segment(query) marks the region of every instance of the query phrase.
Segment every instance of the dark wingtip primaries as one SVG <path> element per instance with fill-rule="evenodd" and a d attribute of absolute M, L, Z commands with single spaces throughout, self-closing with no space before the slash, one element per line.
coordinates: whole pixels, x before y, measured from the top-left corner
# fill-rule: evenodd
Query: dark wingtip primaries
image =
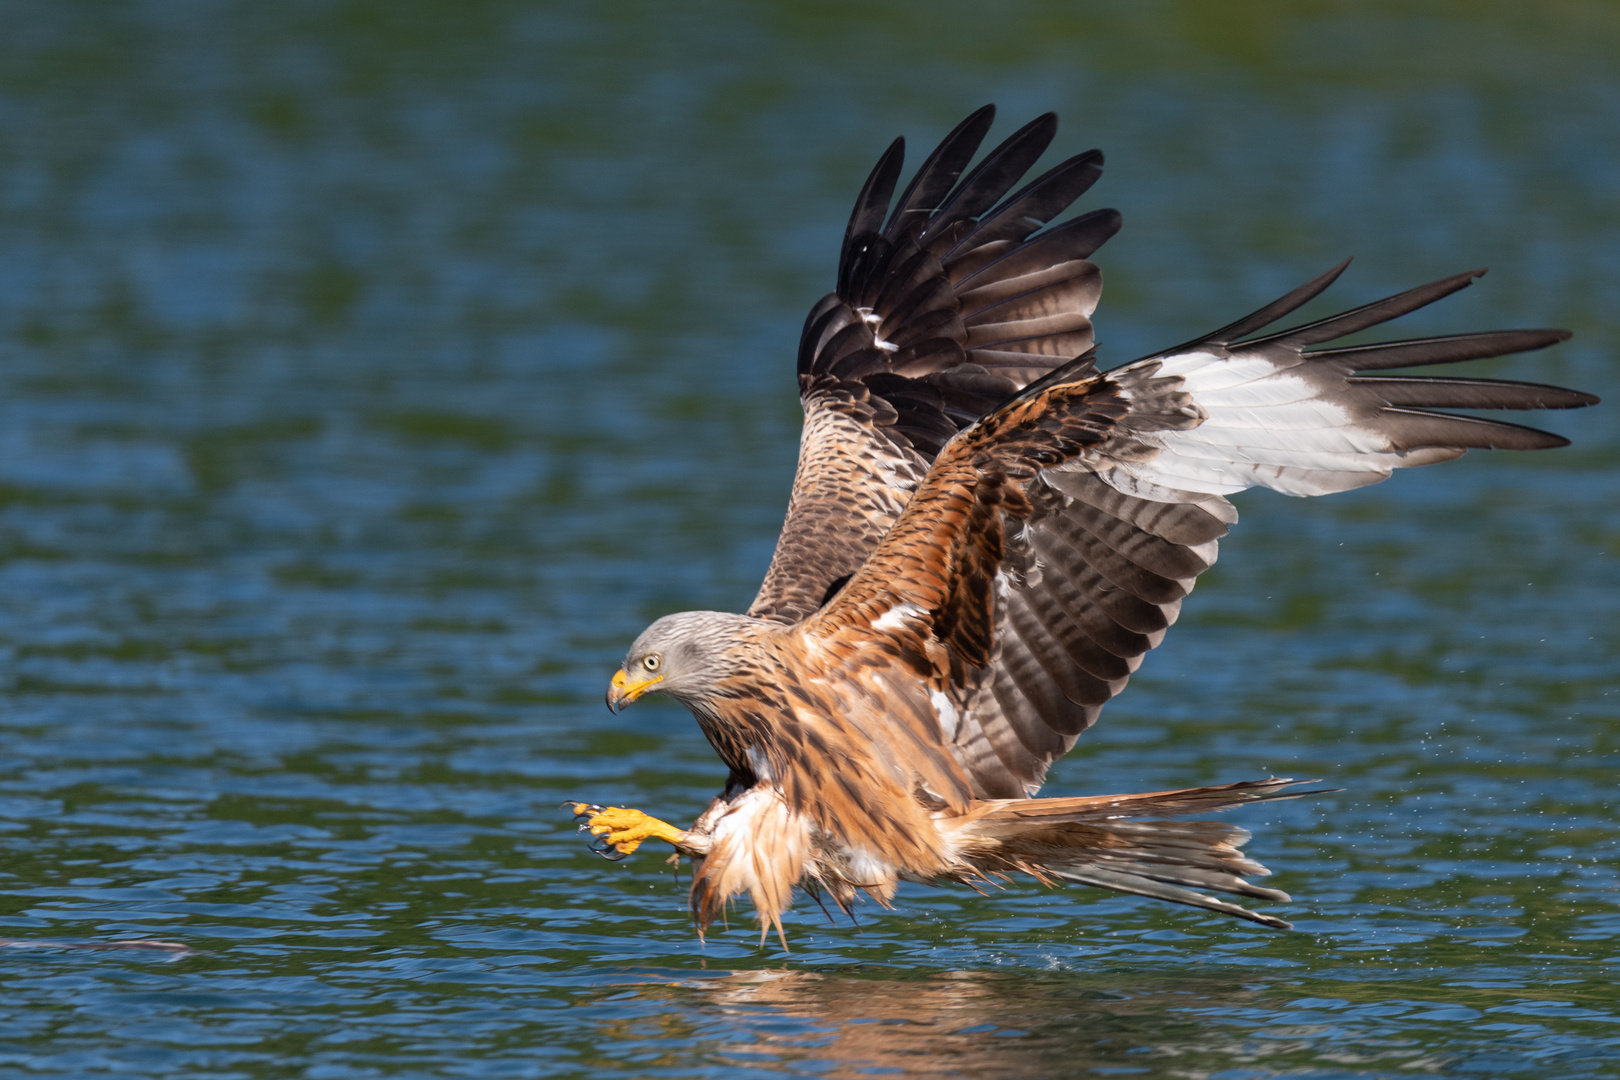
<path fill-rule="evenodd" d="M 1302 349 L 1311 345 L 1344 337 L 1416 310 L 1464 288 L 1487 272 L 1484 267 L 1434 281 L 1338 314 L 1264 337 L 1241 342 L 1240 347 L 1247 348 L 1269 344 L 1280 344 Z"/>
<path fill-rule="evenodd" d="M 841 250 L 838 280 L 840 293 L 844 291 L 869 245 L 869 238 L 876 237 L 886 214 L 904 162 L 905 140 L 901 137 L 894 140 L 877 162 L 862 188 L 851 213 Z"/>
<path fill-rule="evenodd" d="M 875 395 L 874 415 L 886 434 L 930 457 L 956 431 L 994 409 L 1019 387 L 1086 351 L 1093 343 L 1089 316 L 1100 290 L 1100 274 L 1087 260 L 1120 226 L 1117 211 L 1093 211 L 1048 229 L 1100 176 L 1103 157 L 1096 149 L 1071 157 L 1019 188 L 1019 181 L 1049 147 L 1058 127 L 1055 114 L 1047 113 L 1022 126 L 968 169 L 997 114 L 990 104 L 971 113 L 931 152 L 890 209 L 902 168 L 904 142 L 895 139 L 871 170 L 849 216 L 834 290 L 811 310 L 801 334 L 798 366 L 801 392 Z"/>
<path fill-rule="evenodd" d="M 1572 336 L 1570 331 L 1559 329 L 1522 329 L 1445 335 L 1419 339 L 1400 340 L 1334 349 L 1306 350 L 1302 355 L 1309 360 L 1331 360 L 1340 362 L 1349 370 L 1366 371 L 1459 362 L 1536 351 L 1567 340 Z"/>
<path fill-rule="evenodd" d="M 1544 384 L 1499 380 L 1418 376 L 1368 376 L 1354 375 L 1347 380 L 1349 384 L 1370 389 L 1385 405 L 1400 407 L 1536 410 L 1570 409 L 1598 404 L 1600 399 L 1588 393 Z"/>
<path fill-rule="evenodd" d="M 1535 450 L 1559 448 L 1571 445 L 1567 438 L 1535 428 L 1495 419 L 1445 413 L 1422 408 L 1386 407 L 1380 411 L 1381 428 L 1401 450 L 1412 450 L 1426 448 Z"/>
<path fill-rule="evenodd" d="M 954 185 L 993 124 L 996 116 L 996 106 L 992 103 L 983 106 L 968 116 L 952 130 L 923 163 L 902 195 L 884 230 L 884 235 L 892 241 L 897 240 L 908 231 L 910 217 L 922 225 Z"/>
<path fill-rule="evenodd" d="M 1243 318 L 1200 339 L 1199 344 L 1226 346 L 1272 323 L 1295 310 L 1324 291 L 1336 281 L 1353 261 L 1352 257 L 1345 259 L 1324 273 L 1296 288 L 1284 296 Z"/>
<path fill-rule="evenodd" d="M 1015 132 L 988 154 L 962 181 L 929 222 L 922 235 L 934 236 L 958 221 L 978 217 L 990 209 L 1034 164 L 1055 138 L 1058 122 L 1056 114 L 1048 111 Z"/>
<path fill-rule="evenodd" d="M 1100 178 L 1103 168 L 1103 153 L 1094 149 L 1070 158 L 1044 173 L 1021 190 L 1008 197 L 994 213 L 988 213 L 942 257 L 948 262 L 952 254 L 1002 239 L 1022 241 L 1072 204 Z"/>
<path fill-rule="evenodd" d="M 1402 450 L 1452 448 L 1550 449 L 1569 445 L 1569 439 L 1540 430 L 1498 420 L 1433 411 L 1437 409 L 1569 409 L 1599 404 L 1598 396 L 1549 385 L 1501 380 L 1426 376 L 1365 376 L 1356 373 L 1469 361 L 1539 350 L 1570 339 L 1571 331 L 1560 329 L 1526 329 L 1487 331 L 1329 348 L 1311 348 L 1400 317 L 1462 289 L 1488 272 L 1482 267 L 1449 276 L 1328 317 L 1263 336 L 1245 338 L 1320 294 L 1348 265 L 1348 259 L 1249 316 L 1176 349 L 1153 354 L 1157 357 L 1198 350 L 1224 350 L 1234 356 L 1273 353 L 1278 364 L 1290 366 L 1290 353 L 1353 395 L 1351 399 L 1378 409 L 1378 427 Z M 1340 392 L 1324 388 L 1329 397 Z"/>

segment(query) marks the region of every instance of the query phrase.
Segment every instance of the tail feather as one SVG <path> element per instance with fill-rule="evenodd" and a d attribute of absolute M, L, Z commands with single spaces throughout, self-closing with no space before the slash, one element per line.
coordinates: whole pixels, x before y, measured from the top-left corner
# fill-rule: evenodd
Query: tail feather
<path fill-rule="evenodd" d="M 1285 920 L 1253 911 L 1236 904 L 1145 876 L 1096 867 L 1085 867 L 1069 871 L 1057 872 L 1056 876 L 1075 883 L 1158 899 L 1242 918 L 1274 929 L 1291 930 L 1294 925 Z M 1272 899 L 1286 900 L 1288 895 L 1272 890 L 1266 890 Z"/>
<path fill-rule="evenodd" d="M 1243 875 L 1269 876 L 1270 871 L 1238 850 L 1251 836 L 1245 829 L 1219 822 L 1162 820 L 1162 816 L 1212 812 L 1247 803 L 1300 797 L 1318 792 L 1285 790 L 1301 782 L 1276 779 L 1174 791 L 1097 797 L 994 801 L 964 829 L 965 854 L 981 872 L 1021 870 L 1039 878 L 1051 878 L 1165 900 L 1238 917 L 1279 929 L 1291 929 L 1289 922 L 1193 890 L 1206 889 L 1273 901 L 1289 901 L 1287 893 L 1251 883 Z"/>
<path fill-rule="evenodd" d="M 1241 804 L 1303 797 L 1327 791 L 1290 791 L 1286 789 L 1313 782 L 1274 777 L 1263 781 L 1246 781 L 1223 785 L 1156 792 L 1098 796 L 1008 800 L 1000 801 L 977 824 L 992 829 L 1001 824 L 1022 821 L 1096 821 L 1128 818 L 1217 812 Z"/>

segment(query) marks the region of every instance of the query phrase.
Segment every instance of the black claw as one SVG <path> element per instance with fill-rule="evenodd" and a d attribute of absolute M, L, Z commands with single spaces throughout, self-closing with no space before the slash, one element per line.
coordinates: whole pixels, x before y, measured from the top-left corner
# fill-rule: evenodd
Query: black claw
<path fill-rule="evenodd" d="M 595 838 L 589 846 L 590 850 L 607 860 L 615 862 L 620 861 L 627 857 L 628 853 L 619 850 L 610 842 L 605 834 Z"/>
<path fill-rule="evenodd" d="M 629 853 L 621 851 L 608 840 L 606 834 L 596 834 L 590 843 L 589 849 L 607 860 L 617 862 L 626 858 Z M 579 822 L 575 831 L 583 833 L 590 831 L 590 820 L 594 815 L 602 812 L 608 808 L 598 804 L 582 804 L 575 800 L 566 800 L 559 805 L 565 808 L 578 805 L 585 808 L 573 816 Z"/>

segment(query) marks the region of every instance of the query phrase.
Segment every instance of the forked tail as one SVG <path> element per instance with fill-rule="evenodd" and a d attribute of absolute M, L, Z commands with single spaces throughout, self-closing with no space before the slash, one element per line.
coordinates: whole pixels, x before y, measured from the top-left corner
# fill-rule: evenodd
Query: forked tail
<path fill-rule="evenodd" d="M 964 857 L 983 873 L 1025 872 L 1045 882 L 1057 879 L 1160 899 L 1239 917 L 1278 929 L 1291 929 L 1291 923 L 1194 890 L 1205 889 L 1277 901 L 1289 901 L 1287 893 L 1250 883 L 1244 875 L 1269 876 L 1270 871 L 1238 850 L 1251 836 L 1245 829 L 1221 822 L 1160 820 L 1166 816 L 1208 813 L 1243 804 L 1311 795 L 1319 791 L 1284 791 L 1305 781 L 1273 779 L 1173 791 L 1110 796 L 996 801 L 988 811 L 963 827 Z"/>

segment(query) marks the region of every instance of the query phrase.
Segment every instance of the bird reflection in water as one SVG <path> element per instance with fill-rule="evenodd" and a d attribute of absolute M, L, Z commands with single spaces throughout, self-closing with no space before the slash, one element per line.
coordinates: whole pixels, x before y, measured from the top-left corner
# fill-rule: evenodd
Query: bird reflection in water
<path fill-rule="evenodd" d="M 626 1042 L 663 1043 L 702 1037 L 722 1063 L 771 1070 L 773 1065 L 829 1078 L 889 1073 L 922 1076 L 1021 1076 L 1076 1075 L 1097 1069 L 1150 1075 L 1168 1066 L 1176 1075 L 1196 1075 L 1255 1059 L 1256 1047 L 1238 1047 L 1228 1034 L 1202 1021 L 1199 1010 L 1219 1004 L 1227 1010 L 1262 993 L 1248 971 L 1242 980 L 1216 972 L 1166 979 L 1060 972 L 1020 973 L 940 972 L 909 980 L 796 970 L 762 970 L 702 979 L 637 984 L 640 1001 L 674 1007 L 657 1010 L 663 1026 L 648 1028 L 646 1015 L 605 1022 L 603 1034 L 622 1048 Z M 611 991 L 616 998 L 626 990 L 622 983 Z"/>

